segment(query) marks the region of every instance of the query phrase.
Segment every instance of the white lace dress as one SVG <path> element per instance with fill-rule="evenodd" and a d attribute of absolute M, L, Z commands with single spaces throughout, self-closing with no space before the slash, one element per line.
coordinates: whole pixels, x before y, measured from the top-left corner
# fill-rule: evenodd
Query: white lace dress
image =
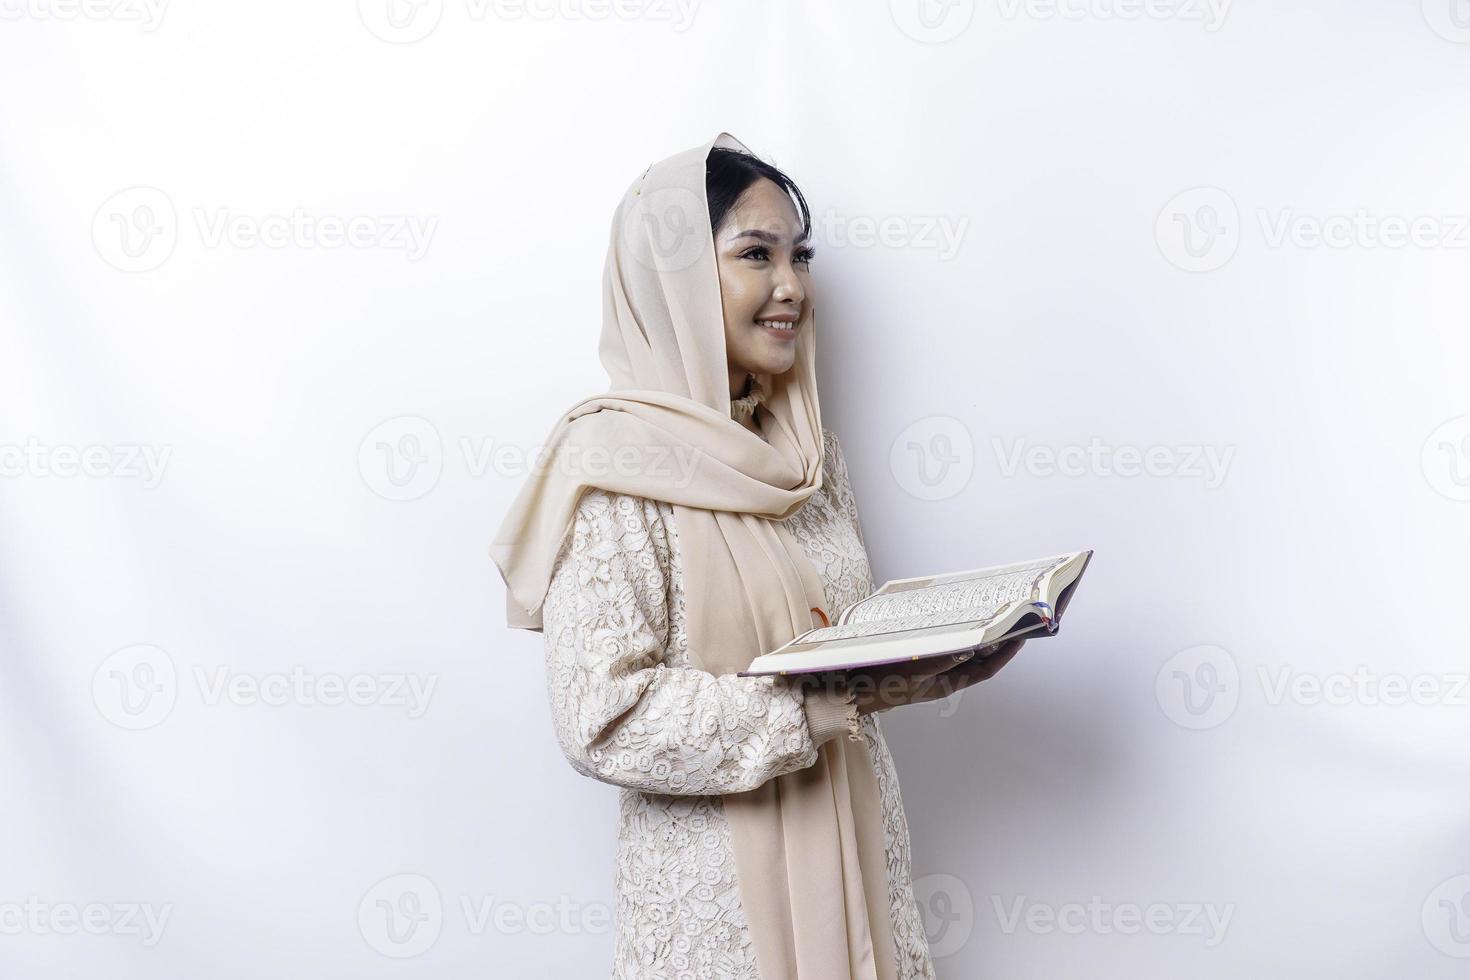
<path fill-rule="evenodd" d="M 805 693 L 774 678 L 715 677 L 690 665 L 677 529 L 671 504 L 593 488 L 582 495 L 572 533 L 560 553 L 543 611 L 552 716 L 562 751 L 577 772 L 621 787 L 615 876 L 616 916 L 613 980 L 760 979 L 740 897 L 721 794 L 740 792 L 816 763 L 820 743 L 847 734 L 844 708 L 828 693 Z M 824 428 L 825 462 L 823 485 L 787 522 L 823 579 L 828 609 L 837 610 L 871 593 L 874 586 L 845 462 L 836 436 Z M 860 720 L 880 786 L 885 828 L 890 912 L 901 980 L 934 977 L 927 939 L 912 887 L 909 836 L 893 762 L 874 713 Z"/>

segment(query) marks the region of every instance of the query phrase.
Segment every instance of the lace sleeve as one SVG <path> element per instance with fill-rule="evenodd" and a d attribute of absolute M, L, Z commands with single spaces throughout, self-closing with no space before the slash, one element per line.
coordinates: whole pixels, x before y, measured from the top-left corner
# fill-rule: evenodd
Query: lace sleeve
<path fill-rule="evenodd" d="M 663 658 L 668 639 L 668 568 L 655 547 L 655 536 L 664 541 L 661 516 L 652 501 L 593 488 L 582 495 L 572 531 L 558 558 L 543 610 L 551 711 L 560 747 L 575 770 L 594 779 L 653 793 L 685 795 L 729 794 L 750 790 L 774 777 L 813 765 L 821 742 L 843 730 L 843 711 L 827 691 L 807 691 L 771 678 L 716 677 L 697 668 L 668 665 Z"/>
<path fill-rule="evenodd" d="M 856 500 L 850 481 L 848 468 L 844 452 L 836 434 L 829 429 L 824 429 L 824 436 L 826 440 L 826 451 L 832 455 L 827 465 L 833 477 L 832 497 L 837 507 L 850 518 L 860 542 L 865 549 L 866 545 Z"/>

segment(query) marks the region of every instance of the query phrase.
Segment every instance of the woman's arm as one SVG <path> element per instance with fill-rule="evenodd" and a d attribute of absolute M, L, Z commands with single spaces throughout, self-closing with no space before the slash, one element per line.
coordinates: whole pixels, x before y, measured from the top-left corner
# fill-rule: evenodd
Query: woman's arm
<path fill-rule="evenodd" d="M 576 771 L 601 781 L 654 793 L 688 795 L 730 794 L 753 789 L 770 779 L 814 764 L 821 743 L 847 729 L 848 703 L 832 691 L 806 691 L 771 678 L 716 677 L 697 668 L 667 664 L 669 572 L 654 543 L 667 541 L 657 506 L 643 498 L 593 489 L 583 494 L 573 530 L 558 559 L 543 610 L 549 691 L 556 734 L 564 755 Z"/>

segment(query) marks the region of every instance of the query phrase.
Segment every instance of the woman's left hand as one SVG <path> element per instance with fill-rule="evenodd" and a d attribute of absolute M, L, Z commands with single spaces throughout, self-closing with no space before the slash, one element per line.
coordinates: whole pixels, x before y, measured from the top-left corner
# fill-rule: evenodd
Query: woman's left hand
<path fill-rule="evenodd" d="M 938 658 L 851 671 L 844 675 L 847 687 L 854 692 L 860 714 L 886 710 L 896 707 L 938 700 L 993 676 L 1013 658 L 1025 641 L 1024 637 L 977 649 L 958 663 L 947 666 Z"/>
<path fill-rule="evenodd" d="M 916 693 L 910 703 L 924 703 L 945 698 L 974 684 L 990 679 L 1011 660 L 1026 642 L 1026 637 L 1020 637 L 983 648 L 973 657 L 930 678 Z"/>

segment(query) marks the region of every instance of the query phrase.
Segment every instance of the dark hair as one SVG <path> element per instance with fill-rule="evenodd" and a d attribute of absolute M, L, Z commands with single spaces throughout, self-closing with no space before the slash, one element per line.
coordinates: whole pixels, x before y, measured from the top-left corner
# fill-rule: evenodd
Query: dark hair
<path fill-rule="evenodd" d="M 717 146 L 708 153 L 706 168 L 706 192 L 712 232 L 717 232 L 725 218 L 744 192 L 760 178 L 770 179 L 795 199 L 802 221 L 802 230 L 796 242 L 804 242 L 810 237 L 811 227 L 810 214 L 804 198 L 796 184 L 780 170 L 749 153 Z"/>

